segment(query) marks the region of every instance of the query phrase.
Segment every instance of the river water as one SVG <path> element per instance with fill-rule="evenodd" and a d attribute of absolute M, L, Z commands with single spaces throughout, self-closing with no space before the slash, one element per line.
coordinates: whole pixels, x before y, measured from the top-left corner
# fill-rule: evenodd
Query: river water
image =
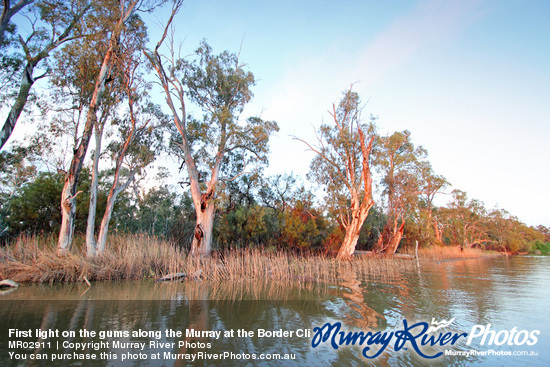
<path fill-rule="evenodd" d="M 175 283 L 156 283 L 152 281 L 95 283 L 90 289 L 85 283 L 61 284 L 26 284 L 11 293 L 0 295 L 0 366 L 105 366 L 229 366 L 233 365 L 326 366 L 420 366 L 424 365 L 459 366 L 549 366 L 550 360 L 550 257 L 498 257 L 423 264 L 417 270 L 376 278 L 362 278 L 350 271 L 340 272 L 340 280 L 334 283 L 302 282 L 291 285 L 267 281 L 246 281 L 215 283 L 193 280 Z M 337 324 L 342 332 L 370 334 L 361 345 L 340 345 L 340 337 L 320 333 Z M 402 345 L 398 335 L 405 330 L 417 338 Z M 435 326 L 443 321 L 453 322 L 434 331 L 423 330 L 424 326 Z M 422 335 L 432 336 L 432 342 L 422 343 Z"/>

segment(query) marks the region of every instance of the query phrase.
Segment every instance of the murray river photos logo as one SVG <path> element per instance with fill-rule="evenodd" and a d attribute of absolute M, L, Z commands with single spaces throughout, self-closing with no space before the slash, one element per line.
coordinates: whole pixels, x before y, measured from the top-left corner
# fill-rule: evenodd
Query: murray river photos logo
<path fill-rule="evenodd" d="M 395 352 L 412 348 L 419 356 L 429 359 L 437 358 L 444 354 L 443 350 L 430 355 L 424 351 L 422 347 L 433 347 L 452 346 L 463 341 L 469 346 L 478 343 L 482 345 L 497 346 L 506 345 L 535 345 L 538 341 L 539 330 L 527 331 L 514 327 L 510 330 L 493 330 L 491 324 L 483 325 L 474 325 L 469 333 L 464 332 L 460 333 L 439 331 L 453 324 L 454 318 L 449 321 L 445 320 L 437 321 L 433 318 L 431 324 L 420 322 L 411 324 L 404 318 L 402 330 L 386 331 L 342 331 L 342 326 L 340 322 L 331 323 L 327 322 L 321 327 L 313 327 L 312 347 L 316 348 L 322 343 L 327 343 L 335 350 L 343 346 L 355 345 L 362 346 L 362 355 L 367 358 L 372 359 L 380 356 L 391 344 Z"/>

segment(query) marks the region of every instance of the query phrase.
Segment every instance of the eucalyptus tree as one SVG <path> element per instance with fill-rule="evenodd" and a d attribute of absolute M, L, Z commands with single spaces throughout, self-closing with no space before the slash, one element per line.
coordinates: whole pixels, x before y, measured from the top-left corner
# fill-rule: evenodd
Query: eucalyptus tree
<path fill-rule="evenodd" d="M 2 5 L 2 12 L 0 18 L 0 43 L 5 43 L 5 32 L 12 33 L 15 29 L 15 25 L 11 22 L 11 18 L 16 14 L 29 5 L 33 3 L 34 0 L 20 0 L 13 4 L 11 0 L 3 0 Z"/>
<path fill-rule="evenodd" d="M 126 110 L 123 116 L 118 117 L 115 110 L 111 108 L 111 126 L 115 131 L 111 132 L 110 143 L 107 148 L 107 152 L 111 157 L 114 163 L 112 179 L 112 184 L 109 190 L 106 207 L 99 231 L 97 244 L 94 237 L 95 227 L 95 203 L 98 186 L 98 169 L 101 150 L 101 142 L 106 121 L 101 120 L 96 123 L 94 134 L 96 144 L 94 154 L 89 216 L 86 236 L 87 254 L 91 256 L 104 251 L 112 212 L 118 195 L 129 187 L 137 175 L 141 175 L 146 167 L 154 161 L 156 155 L 154 151 L 162 140 L 162 134 L 159 130 L 165 119 L 158 106 L 151 102 L 149 94 L 150 84 L 144 80 L 144 69 L 143 51 L 147 37 L 146 29 L 142 20 L 134 16 L 129 22 L 126 31 L 121 37 L 120 47 L 117 53 L 118 62 L 114 65 L 110 73 L 112 96 L 107 100 L 107 105 L 126 100 Z"/>
<path fill-rule="evenodd" d="M 191 255 L 210 256 L 213 225 L 220 172 L 226 155 L 238 151 L 242 153 L 245 160 L 252 164 L 257 161 L 266 162 L 269 149 L 268 143 L 270 135 L 279 129 L 276 123 L 252 116 L 244 121 L 239 118 L 245 105 L 250 101 L 253 95 L 250 88 L 254 85 L 254 77 L 239 60 L 238 55 L 226 51 L 218 55 L 214 55 L 210 46 L 202 42 L 192 59 L 184 59 L 175 54 L 172 41 L 170 47 L 170 56 L 164 57 L 158 52 L 166 39 L 174 16 L 181 6 L 181 2 L 176 2 L 163 34 L 154 51 L 145 53 L 156 73 L 172 115 L 178 134 L 175 144 L 181 152 L 187 170 L 189 187 L 196 215 L 196 221 L 191 248 Z M 187 119 L 186 104 L 189 100 L 202 109 L 204 115 L 202 120 Z"/>
<path fill-rule="evenodd" d="M 383 194 L 385 198 L 387 207 L 387 221 L 376 246 L 376 251 L 392 254 L 397 250 L 404 233 L 407 214 L 415 210 L 421 190 L 421 185 L 418 171 L 421 159 L 425 158 L 426 152 L 421 146 L 415 148 L 411 140 L 409 131 L 394 132 L 390 135 L 378 137 L 375 152 L 375 163 L 382 176 Z"/>
<path fill-rule="evenodd" d="M 298 139 L 303 142 L 317 155 L 311 163 L 309 177 L 324 187 L 327 195 L 325 199 L 328 210 L 335 215 L 341 225 L 345 230 L 345 236 L 337 255 L 337 259 L 348 259 L 353 255 L 360 233 L 361 229 L 370 209 L 374 204 L 372 197 L 372 182 L 370 160 L 370 156 L 375 136 L 373 130 L 372 118 L 370 124 L 365 123 L 361 116 L 360 96 L 350 88 L 344 94 L 337 107 L 333 104 L 331 115 L 335 125 L 322 124 L 317 132 L 318 144 L 314 145 Z"/>
<path fill-rule="evenodd" d="M 36 168 L 32 161 L 32 154 L 27 147 L 13 147 L 11 151 L 7 150 L 0 152 L 0 238 L 9 231 L 9 226 L 7 222 L 10 210 L 10 203 L 19 193 L 27 182 L 33 179 L 36 175 Z"/>
<path fill-rule="evenodd" d="M 443 176 L 435 174 L 430 163 L 427 161 L 423 161 L 418 164 L 417 168 L 420 190 L 420 198 L 425 208 L 425 224 L 426 236 L 430 241 L 433 233 L 435 241 L 440 244 L 442 243 L 442 231 L 440 227 L 440 224 L 437 219 L 433 214 L 435 208 L 434 201 L 436 195 L 441 194 L 444 189 L 449 186 L 449 183 Z"/>
<path fill-rule="evenodd" d="M 121 37 L 126 30 L 129 22 L 136 19 L 138 10 L 149 11 L 161 1 L 153 2 L 149 4 L 139 0 L 118 0 L 115 22 L 110 23 L 111 27 L 107 33 L 109 39 L 107 48 L 102 58 L 101 66 L 93 84 L 94 86 L 87 109 L 84 127 L 78 145 L 75 150 L 68 170 L 65 176 L 65 182 L 61 198 L 62 223 L 58 241 L 58 253 L 63 254 L 71 249 L 74 226 L 74 218 L 76 210 L 76 197 L 80 194 L 77 190 L 78 176 L 82 168 L 94 126 L 97 120 L 97 115 L 107 83 L 111 81 L 110 74 L 119 61 L 118 54 L 121 48 Z"/>
<path fill-rule="evenodd" d="M 0 134 L 0 149 L 7 142 L 28 100 L 32 86 L 38 80 L 48 75 L 48 65 L 45 66 L 45 72 L 37 76 L 34 72 L 39 63 L 49 57 L 52 51 L 61 45 L 82 35 L 78 30 L 78 24 L 89 11 L 92 6 L 92 2 L 73 0 L 59 0 L 54 2 L 39 1 L 34 4 L 33 10 L 37 13 L 31 20 L 31 33 L 25 37 L 18 35 L 18 41 L 24 53 L 25 66 L 22 71 L 18 90 Z M 4 1 L 4 11 L 9 8 L 9 1 Z M 47 26 L 38 26 L 39 20 Z"/>
<path fill-rule="evenodd" d="M 135 88 L 132 74 L 128 75 L 126 83 L 128 98 L 128 110 L 126 120 L 130 123 L 124 123 L 119 126 L 119 130 L 121 139 L 112 141 L 109 147 L 110 152 L 115 164 L 113 175 L 113 181 L 107 197 L 107 205 L 101 223 L 97 244 L 97 253 L 101 253 L 105 250 L 108 231 L 112 213 L 117 196 L 129 187 L 137 175 L 143 174 L 146 167 L 150 165 L 156 158 L 156 151 L 162 142 L 162 132 L 160 128 L 165 121 L 165 117 L 157 106 L 146 100 L 141 100 L 143 89 Z"/>
<path fill-rule="evenodd" d="M 302 189 L 303 185 L 298 186 L 298 181 L 296 176 L 292 173 L 291 174 L 277 175 L 265 178 L 262 186 L 258 193 L 262 204 L 272 209 L 278 213 L 282 213 L 290 206 L 291 206 L 298 195 L 298 190 Z"/>
<path fill-rule="evenodd" d="M 463 191 L 456 189 L 451 192 L 452 199 L 448 204 L 446 208 L 441 208 L 441 215 L 444 221 L 443 235 L 451 244 L 459 246 L 462 248 L 489 243 L 491 240 L 488 233 L 489 218 L 485 206 L 481 201 L 474 199 L 468 199 L 467 194 Z"/>

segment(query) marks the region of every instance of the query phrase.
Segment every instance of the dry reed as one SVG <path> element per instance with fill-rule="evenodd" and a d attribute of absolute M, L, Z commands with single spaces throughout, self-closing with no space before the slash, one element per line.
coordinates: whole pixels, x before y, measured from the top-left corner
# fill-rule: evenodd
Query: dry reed
<path fill-rule="evenodd" d="M 11 279 L 18 282 L 37 282 L 80 281 L 87 279 L 92 281 L 154 278 L 173 273 L 200 274 L 200 279 L 218 281 L 242 281 L 255 279 L 270 280 L 281 282 L 320 282 L 337 281 L 346 277 L 351 271 L 358 276 L 373 277 L 392 277 L 415 270 L 416 262 L 405 259 L 365 256 L 356 257 L 353 261 L 338 261 L 334 258 L 321 255 L 300 256 L 286 252 L 275 252 L 257 249 L 242 250 L 225 253 L 202 259 L 190 257 L 178 247 L 159 239 L 141 235 L 110 236 L 105 254 L 91 258 L 86 258 L 84 246 L 78 241 L 70 254 L 61 256 L 57 255 L 55 249 L 55 239 L 51 237 L 22 236 L 8 246 L 0 249 L 0 279 Z M 434 252 L 424 249 L 420 251 L 420 257 L 447 258 L 452 257 L 452 253 L 444 249 Z M 477 257 L 481 256 L 468 250 L 468 254 Z"/>
<path fill-rule="evenodd" d="M 497 252 L 491 251 L 487 251 L 477 248 L 471 248 L 467 247 L 462 249 L 456 246 L 433 246 L 419 249 L 419 258 L 425 260 L 441 260 L 460 259 L 477 258 L 493 256 L 498 256 L 501 255 Z"/>

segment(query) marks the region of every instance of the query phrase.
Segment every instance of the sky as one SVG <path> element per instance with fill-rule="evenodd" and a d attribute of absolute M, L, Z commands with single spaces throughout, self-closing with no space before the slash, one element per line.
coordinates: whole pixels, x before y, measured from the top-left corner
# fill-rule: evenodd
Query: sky
<path fill-rule="evenodd" d="M 257 116 L 278 122 L 280 130 L 270 141 L 271 153 L 267 174 L 292 173 L 305 177 L 314 154 L 292 136 L 315 142 L 314 130 L 322 123 L 331 121 L 328 111 L 351 85 L 360 95 L 365 106 L 363 116 L 377 115 L 380 134 L 409 130 L 414 143 L 427 149 L 435 172 L 443 176 L 457 189 L 467 192 L 469 197 L 483 201 L 487 208 L 503 208 L 529 225 L 550 225 L 550 154 L 547 147 L 550 131 L 550 0 L 418 0 L 368 1 L 282 0 L 278 1 L 252 0 L 185 0 L 183 8 L 175 18 L 176 42 L 182 42 L 182 55 L 190 55 L 205 38 L 217 54 L 225 50 L 240 53 L 240 58 L 255 75 L 254 99 L 245 109 L 242 117 Z M 155 44 L 169 15 L 169 7 L 145 17 L 149 27 L 151 44 Z"/>
<path fill-rule="evenodd" d="M 271 158 L 267 174 L 291 172 L 305 177 L 314 154 L 292 136 L 315 142 L 314 129 L 330 118 L 328 111 L 352 83 L 365 105 L 364 114 L 377 116 L 380 133 L 409 130 L 414 143 L 427 149 L 434 170 L 448 179 L 454 189 L 466 191 L 469 197 L 483 201 L 487 208 L 503 208 L 529 225 L 550 225 L 550 155 L 547 144 L 550 134 L 550 2 L 545 0 L 509 1 L 462 0 L 458 1 L 421 0 L 417 1 L 246 1 L 187 0 L 176 18 L 176 38 L 182 42 L 183 53 L 191 53 L 204 37 L 217 53 L 226 50 L 237 52 L 256 77 L 255 97 L 243 113 L 278 122 L 280 130 L 271 140 Z M 161 23 L 168 17 L 168 11 L 154 15 L 157 19 L 150 22 L 151 41 L 157 41 Z"/>

